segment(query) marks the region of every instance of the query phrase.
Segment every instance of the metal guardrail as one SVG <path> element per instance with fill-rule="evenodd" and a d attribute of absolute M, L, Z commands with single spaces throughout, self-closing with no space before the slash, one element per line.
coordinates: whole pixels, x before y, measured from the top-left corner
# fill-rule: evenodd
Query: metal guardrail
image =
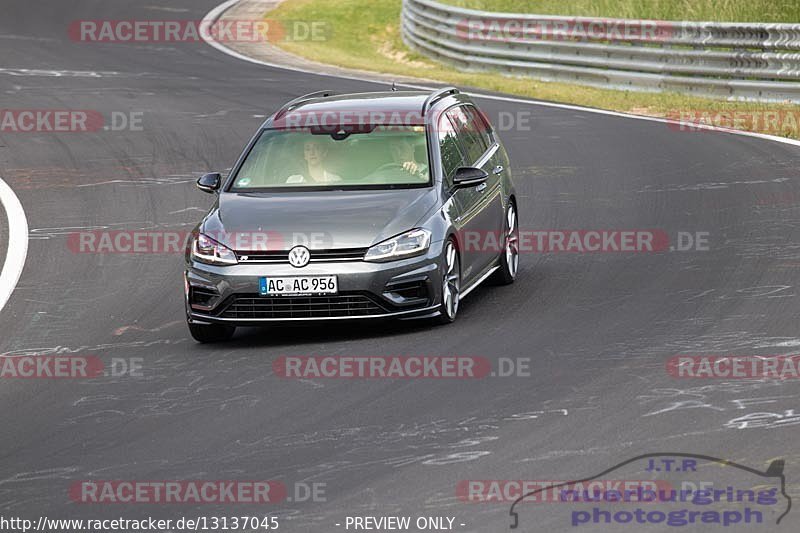
<path fill-rule="evenodd" d="M 512 75 L 524 75 L 547 81 L 558 81 L 610 88 L 649 91 L 669 91 L 721 98 L 800 103 L 800 24 L 679 22 L 551 16 L 486 12 L 450 6 L 431 0 L 403 0 L 401 27 L 403 38 L 407 45 L 423 54 L 455 65 L 464 70 L 490 70 Z"/>

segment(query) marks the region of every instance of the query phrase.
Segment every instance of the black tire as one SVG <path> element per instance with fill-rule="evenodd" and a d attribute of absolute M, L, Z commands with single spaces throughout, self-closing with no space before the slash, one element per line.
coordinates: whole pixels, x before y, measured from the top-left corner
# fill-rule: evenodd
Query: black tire
<path fill-rule="evenodd" d="M 234 334 L 236 329 L 234 326 L 193 324 L 188 324 L 188 325 L 191 336 L 199 343 L 209 343 L 222 342 L 230 340 Z"/>
<path fill-rule="evenodd" d="M 450 324 L 456 320 L 460 299 L 461 274 L 460 267 L 460 259 L 457 248 L 454 241 L 451 239 L 446 242 L 443 252 L 442 279 L 442 289 L 441 302 L 439 306 L 439 313 L 434 319 L 437 324 Z M 446 298 L 446 294 L 450 294 L 450 299 Z"/>
<path fill-rule="evenodd" d="M 497 285 L 508 285 L 513 284 L 517 276 L 519 264 L 519 231 L 518 216 L 515 204 L 511 200 L 506 212 L 504 227 L 504 245 L 500 257 L 500 267 L 492 276 L 491 280 Z"/>

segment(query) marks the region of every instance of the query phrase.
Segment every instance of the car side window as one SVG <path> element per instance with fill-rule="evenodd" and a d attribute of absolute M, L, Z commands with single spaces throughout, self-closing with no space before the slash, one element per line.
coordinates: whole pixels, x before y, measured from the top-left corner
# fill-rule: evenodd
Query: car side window
<path fill-rule="evenodd" d="M 474 121 L 474 117 L 471 117 L 464 106 L 460 106 L 451 109 L 447 113 L 454 125 L 457 135 L 466 155 L 467 165 L 473 165 L 486 151 L 489 148 L 479 130 L 482 126 Z"/>
<path fill-rule="evenodd" d="M 492 128 L 487 117 L 479 110 L 473 106 L 466 106 L 465 110 L 470 117 L 471 121 L 475 126 L 476 130 L 481 137 L 487 149 L 495 144 L 495 140 Z"/>
<path fill-rule="evenodd" d="M 445 182 L 449 187 L 453 183 L 452 179 L 456 171 L 459 167 L 464 166 L 464 155 L 458 141 L 456 130 L 447 113 L 443 113 L 440 117 L 438 124 L 438 134 L 442 164 Z"/>

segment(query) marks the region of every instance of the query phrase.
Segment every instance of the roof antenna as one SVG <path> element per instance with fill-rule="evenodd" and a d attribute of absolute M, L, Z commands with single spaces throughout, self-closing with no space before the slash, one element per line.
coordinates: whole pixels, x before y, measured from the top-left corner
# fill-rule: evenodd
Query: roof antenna
<path fill-rule="evenodd" d="M 393 79 L 392 84 L 391 91 L 394 92 L 398 91 L 397 90 L 396 83 Z"/>

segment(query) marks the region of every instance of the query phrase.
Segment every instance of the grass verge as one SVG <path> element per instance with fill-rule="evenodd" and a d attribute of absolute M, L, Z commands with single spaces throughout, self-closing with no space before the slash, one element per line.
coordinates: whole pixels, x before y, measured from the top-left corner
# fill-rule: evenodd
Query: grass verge
<path fill-rule="evenodd" d="M 704 121 L 738 129 L 800 139 L 800 105 L 721 101 L 670 93 L 649 93 L 601 89 L 565 83 L 543 82 L 528 78 L 497 76 L 485 73 L 460 72 L 453 67 L 436 62 L 412 51 L 402 42 L 399 25 L 401 0 L 287 0 L 267 15 L 269 19 L 286 22 L 301 20 L 326 22 L 332 30 L 329 38 L 323 41 L 282 41 L 275 43 L 288 52 L 319 62 L 350 68 L 431 79 L 464 87 L 471 87 L 521 96 L 649 116 L 672 117 L 688 112 Z M 513 3 L 517 0 L 491 0 L 495 2 Z M 616 0 L 622 2 L 636 0 Z"/>

